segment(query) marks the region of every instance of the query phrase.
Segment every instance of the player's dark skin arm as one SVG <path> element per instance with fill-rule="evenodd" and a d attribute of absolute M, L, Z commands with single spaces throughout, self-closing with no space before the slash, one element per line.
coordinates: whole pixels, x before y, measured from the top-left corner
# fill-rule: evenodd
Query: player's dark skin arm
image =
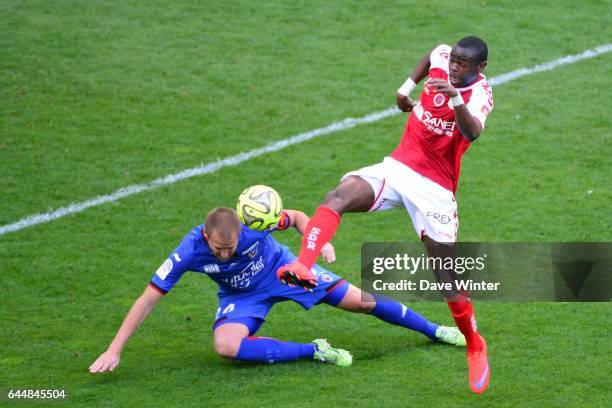
<path fill-rule="evenodd" d="M 410 78 L 417 84 L 425 78 L 428 74 L 430 66 L 430 61 L 431 49 L 419 62 L 414 69 L 410 75 Z M 399 93 L 396 93 L 396 103 L 399 109 L 405 112 L 410 112 L 413 108 L 415 103 L 412 99 L 407 96 L 403 95 Z"/>
<path fill-rule="evenodd" d="M 456 46 L 451 49 L 449 64 L 449 81 L 431 78 L 426 82 L 426 86 L 432 87 L 438 92 L 443 93 L 452 98 L 458 95 L 458 92 L 450 81 L 455 77 L 455 86 L 464 86 L 473 81 L 487 66 L 487 61 L 476 62 L 478 58 L 473 49 Z M 461 134 L 467 141 L 471 142 L 477 139 L 480 135 L 482 131 L 482 124 L 470 114 L 465 104 L 458 106 L 454 107 L 455 121 Z"/>
<path fill-rule="evenodd" d="M 467 141 L 471 142 L 477 139 L 480 135 L 482 131 L 482 127 L 477 119 L 474 118 L 468 110 L 465 104 L 459 106 L 454 108 L 455 118 L 456 123 L 462 135 Z"/>
<path fill-rule="evenodd" d="M 471 142 L 477 139 L 480 135 L 482 131 L 482 127 L 479 121 L 472 116 L 465 104 L 463 104 L 454 108 L 455 120 L 461 134 L 467 141 Z M 426 85 L 434 88 L 439 92 L 443 93 L 450 97 L 458 96 L 458 91 L 447 81 L 437 78 L 427 80 Z"/>

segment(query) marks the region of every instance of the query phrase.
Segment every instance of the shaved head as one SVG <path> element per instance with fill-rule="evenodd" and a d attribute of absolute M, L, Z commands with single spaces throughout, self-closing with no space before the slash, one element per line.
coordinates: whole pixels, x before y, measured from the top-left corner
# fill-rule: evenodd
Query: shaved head
<path fill-rule="evenodd" d="M 205 230 L 207 235 L 212 237 L 213 233 L 219 240 L 228 241 L 235 239 L 241 230 L 241 223 L 235 210 L 228 208 L 221 207 L 212 209 L 207 215 L 205 221 Z"/>

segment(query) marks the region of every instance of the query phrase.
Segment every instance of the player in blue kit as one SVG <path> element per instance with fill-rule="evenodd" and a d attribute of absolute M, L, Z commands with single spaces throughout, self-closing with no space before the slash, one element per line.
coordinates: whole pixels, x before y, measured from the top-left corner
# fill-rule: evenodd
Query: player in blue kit
<path fill-rule="evenodd" d="M 347 311 L 371 314 L 384 321 L 420 332 L 433 340 L 465 347 L 465 339 L 458 329 L 435 324 L 398 302 L 375 295 L 369 295 L 319 265 L 314 265 L 313 269 L 319 284 L 311 291 L 285 285 L 277 279 L 276 270 L 281 266 L 293 261 L 295 257 L 288 248 L 280 244 L 272 237 L 271 232 L 294 227 L 301 233 L 309 220 L 302 211 L 285 210 L 276 228 L 262 232 L 254 231 L 241 224 L 234 210 L 226 208 L 216 208 L 209 212 L 203 225 L 196 226 L 158 269 L 144 292 L 135 302 L 107 350 L 88 368 L 91 373 L 113 371 L 119 364 L 121 351 L 127 341 L 161 298 L 172 289 L 186 271 L 192 271 L 207 275 L 217 283 L 219 304 L 213 328 L 215 350 L 220 356 L 238 360 L 273 363 L 304 359 L 313 359 L 342 366 L 350 366 L 353 358 L 348 351 L 331 347 L 327 340 L 317 339 L 310 343 L 285 342 L 270 338 L 254 337 L 273 305 L 278 302 L 292 300 L 306 309 L 324 303 Z M 334 248 L 329 244 L 321 253 L 325 261 L 335 261 Z"/>

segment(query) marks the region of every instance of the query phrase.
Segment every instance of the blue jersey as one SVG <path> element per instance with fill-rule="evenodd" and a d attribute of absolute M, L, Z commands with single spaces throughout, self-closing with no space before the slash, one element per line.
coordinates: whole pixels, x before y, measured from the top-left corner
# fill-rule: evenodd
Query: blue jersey
<path fill-rule="evenodd" d="M 171 290 L 185 272 L 189 271 L 206 274 L 218 284 L 220 293 L 230 293 L 251 291 L 271 279 L 276 279 L 276 270 L 293 257 L 288 248 L 278 243 L 270 234 L 275 229 L 267 231 L 254 231 L 243 225 L 238 240 L 237 250 L 233 257 L 226 261 L 221 261 L 214 256 L 203 234 L 204 224 L 197 226 L 186 235 L 180 244 L 170 255 L 158 269 L 150 282 L 162 291 L 167 292 Z"/>

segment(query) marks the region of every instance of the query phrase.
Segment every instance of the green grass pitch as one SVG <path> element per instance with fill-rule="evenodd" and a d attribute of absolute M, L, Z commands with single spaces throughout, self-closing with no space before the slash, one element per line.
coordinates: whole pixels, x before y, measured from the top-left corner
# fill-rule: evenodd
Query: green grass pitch
<path fill-rule="evenodd" d="M 475 33 L 487 40 L 490 50 L 487 74 L 491 77 L 611 42 L 611 1 L 384 1 L 176 1 L 1 1 L 0 6 L 0 225 L 232 155 L 349 117 L 358 117 L 393 106 L 395 91 L 422 55 L 434 45 Z M 293 303 L 275 306 L 260 334 L 303 343 L 322 336 L 354 353 L 355 365 L 346 369 L 306 362 L 265 366 L 224 361 L 213 353 L 211 326 L 216 308 L 215 285 L 203 276 L 188 274 L 160 304 L 127 345 L 117 372 L 93 377 L 86 369 L 110 342 L 127 311 L 165 257 L 212 206 L 230 206 L 248 184 L 270 184 L 279 190 L 287 207 L 311 212 L 344 172 L 377 162 L 399 142 L 407 116 L 399 115 L 314 140 L 222 170 L 94 208 L 72 216 L 0 236 L 0 270 L 3 286 L 0 338 L 0 388 L 67 388 L 70 405 L 121 407 L 166 406 L 603 406 L 610 402 L 612 308 L 609 303 L 476 303 L 479 327 L 489 342 L 492 376 L 489 390 L 479 397 L 469 392 L 464 351 L 431 344 L 420 336 L 364 316 L 352 315 L 323 306 L 306 313 Z M 610 103 L 612 52 L 494 87 L 495 106 L 483 135 L 464 156 L 459 193 L 460 239 L 466 241 L 612 241 L 612 149 Z M 339 259 L 330 269 L 358 284 L 360 242 L 417 240 L 406 214 L 400 210 L 378 214 L 347 215 L 334 241 Z M 410 306 L 436 322 L 453 322 L 444 304 L 420 302 Z M 289 231 L 275 236 L 297 250 L 299 235 Z"/>

